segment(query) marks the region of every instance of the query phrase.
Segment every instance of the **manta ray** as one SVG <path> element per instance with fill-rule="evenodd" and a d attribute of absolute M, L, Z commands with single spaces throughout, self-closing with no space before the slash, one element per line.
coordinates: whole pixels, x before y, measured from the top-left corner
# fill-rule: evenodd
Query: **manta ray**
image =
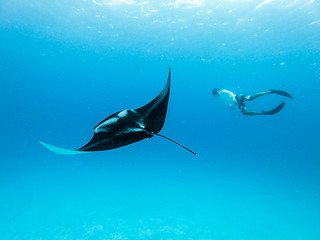
<path fill-rule="evenodd" d="M 59 154 L 79 154 L 81 153 L 98 151 L 109 150 L 117 148 L 137 142 L 144 139 L 150 138 L 154 136 L 159 136 L 168 140 L 180 146 L 195 155 L 197 154 L 179 143 L 167 137 L 160 134 L 159 133 L 163 127 L 165 121 L 170 91 L 171 79 L 170 67 L 167 83 L 161 92 L 151 101 L 142 107 L 135 109 L 126 109 L 115 113 L 106 118 L 97 125 L 94 129 L 94 134 L 91 140 L 84 146 L 76 150 L 71 150 L 53 146 L 44 142 L 39 141 L 43 146 L 52 151 Z"/>

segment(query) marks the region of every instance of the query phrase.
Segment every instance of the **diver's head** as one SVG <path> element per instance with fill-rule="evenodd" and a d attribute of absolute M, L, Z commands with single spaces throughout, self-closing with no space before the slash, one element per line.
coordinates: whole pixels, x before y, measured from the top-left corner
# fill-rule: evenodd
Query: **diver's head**
<path fill-rule="evenodd" d="M 217 88 L 213 88 L 212 93 L 214 97 L 218 97 L 219 95 L 219 89 Z"/>

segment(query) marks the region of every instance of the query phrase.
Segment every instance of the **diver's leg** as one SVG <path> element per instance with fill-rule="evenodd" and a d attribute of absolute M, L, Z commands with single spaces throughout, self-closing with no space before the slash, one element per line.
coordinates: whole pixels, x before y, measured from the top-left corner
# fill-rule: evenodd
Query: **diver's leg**
<path fill-rule="evenodd" d="M 280 104 L 275 108 L 271 110 L 267 111 L 261 111 L 263 115 L 273 115 L 277 113 L 282 110 L 282 109 L 285 105 L 285 102 L 283 102 Z"/>
<path fill-rule="evenodd" d="M 248 110 L 244 107 L 241 108 L 241 112 L 245 115 L 251 115 L 249 116 L 258 115 L 273 115 L 281 111 L 284 106 L 285 106 L 285 102 L 283 102 L 280 104 L 275 108 L 271 110 L 267 111 L 246 111 Z"/>
<path fill-rule="evenodd" d="M 253 95 L 249 95 L 247 98 L 247 101 L 252 101 L 259 97 L 264 96 L 264 95 L 272 93 L 272 92 L 270 89 L 269 91 L 261 92 L 259 92 Z"/>
<path fill-rule="evenodd" d="M 272 93 L 287 97 L 293 99 L 292 95 L 287 92 L 281 90 L 271 89 L 270 88 L 270 93 Z"/>
<path fill-rule="evenodd" d="M 249 111 L 245 109 L 247 108 L 242 108 L 241 111 L 243 115 L 248 115 L 252 116 L 257 115 L 263 115 L 263 113 L 262 112 L 254 111 Z"/>
<path fill-rule="evenodd" d="M 246 100 L 249 101 L 255 100 L 257 98 L 271 93 L 287 97 L 293 99 L 292 95 L 287 92 L 280 90 L 272 89 L 264 92 L 260 92 L 253 95 L 250 95 L 246 96 Z"/>

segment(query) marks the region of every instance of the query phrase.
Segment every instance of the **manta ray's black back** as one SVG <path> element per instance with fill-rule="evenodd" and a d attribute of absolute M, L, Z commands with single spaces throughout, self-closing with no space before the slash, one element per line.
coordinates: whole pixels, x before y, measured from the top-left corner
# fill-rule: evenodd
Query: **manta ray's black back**
<path fill-rule="evenodd" d="M 147 138 L 149 138 L 158 133 L 163 127 L 165 121 L 170 91 L 171 74 L 169 68 L 169 74 L 167 82 L 164 88 L 159 95 L 152 100 L 152 101 L 140 108 L 134 109 L 126 109 L 111 115 L 99 123 L 95 128 L 94 136 L 92 138 L 86 145 L 78 149 L 77 151 L 97 151 L 108 150 L 124 146 L 141 140 Z"/>
<path fill-rule="evenodd" d="M 160 130 L 162 129 L 165 121 L 167 110 L 170 91 L 171 78 L 170 69 L 169 67 L 169 73 L 167 83 L 161 92 L 152 101 L 140 108 L 134 109 L 126 109 L 113 114 L 102 121 L 94 128 L 94 134 L 91 140 L 84 146 L 76 150 L 72 150 L 61 148 L 39 141 L 43 146 L 56 153 L 63 154 L 76 154 L 93 151 L 99 151 L 108 150 L 120 147 L 148 138 L 155 136 L 155 135 L 166 139 L 176 144 L 197 156 L 197 154 L 179 143 L 163 135 L 159 134 Z"/>

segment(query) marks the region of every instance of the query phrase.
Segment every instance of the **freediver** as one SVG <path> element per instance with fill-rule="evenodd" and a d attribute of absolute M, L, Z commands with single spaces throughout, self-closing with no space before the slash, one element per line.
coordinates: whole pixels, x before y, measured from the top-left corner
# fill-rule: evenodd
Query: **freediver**
<path fill-rule="evenodd" d="M 282 110 L 282 109 L 285 105 L 285 102 L 283 102 L 273 109 L 268 111 L 248 111 L 245 102 L 250 101 L 252 101 L 258 98 L 267 94 L 276 94 L 287 97 L 293 99 L 292 95 L 284 91 L 272 89 L 264 92 L 259 92 L 253 95 L 235 94 L 233 92 L 226 90 L 220 90 L 217 88 L 213 88 L 212 92 L 214 97 L 218 97 L 230 106 L 232 109 L 239 108 L 244 115 L 273 115 L 277 113 Z"/>

